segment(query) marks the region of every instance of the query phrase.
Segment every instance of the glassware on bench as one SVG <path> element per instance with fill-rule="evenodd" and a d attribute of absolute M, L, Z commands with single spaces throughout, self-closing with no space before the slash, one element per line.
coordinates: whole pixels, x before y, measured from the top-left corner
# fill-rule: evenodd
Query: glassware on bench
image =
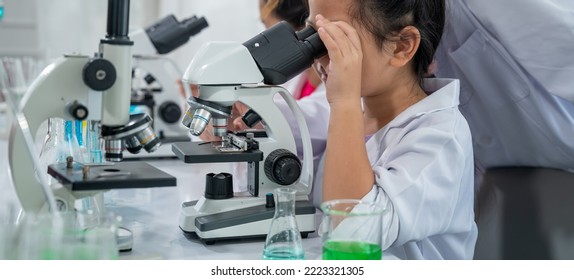
<path fill-rule="evenodd" d="M 279 188 L 274 190 L 275 200 L 275 213 L 271 223 L 269 232 L 266 238 L 263 254 L 263 259 L 272 260 L 300 260 L 305 258 L 301 235 L 297 225 L 295 213 L 295 206 L 296 190 L 291 188 Z"/>
<path fill-rule="evenodd" d="M 323 213 L 323 220 L 319 230 L 323 240 L 322 259 L 327 260 L 382 260 L 382 231 L 384 208 L 377 203 L 358 200 L 346 199 L 325 201 L 321 206 Z"/>

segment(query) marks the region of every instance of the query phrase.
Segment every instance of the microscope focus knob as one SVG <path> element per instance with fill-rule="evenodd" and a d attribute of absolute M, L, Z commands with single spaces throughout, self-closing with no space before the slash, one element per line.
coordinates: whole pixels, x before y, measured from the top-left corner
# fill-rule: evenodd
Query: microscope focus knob
<path fill-rule="evenodd" d="M 72 104 L 68 105 L 68 113 L 76 120 L 81 120 L 79 121 L 85 120 L 88 116 L 88 108 L 84 105 L 76 101 L 75 100 Z"/>
<path fill-rule="evenodd" d="M 264 168 L 266 176 L 272 181 L 278 184 L 283 185 L 289 185 L 295 183 L 299 179 L 301 172 L 302 167 L 299 159 L 296 155 L 289 151 L 285 149 L 279 149 L 270 153 L 266 159 L 264 164 Z"/>
<path fill-rule="evenodd" d="M 91 89 L 97 91 L 104 91 L 112 87 L 116 80 L 116 72 L 115 68 L 113 64 L 107 60 L 102 58 L 91 59 L 84 67 L 83 70 L 83 80 L 86 85 Z"/>
<path fill-rule="evenodd" d="M 159 108 L 159 115 L 162 120 L 166 123 L 171 124 L 175 123 L 179 121 L 182 115 L 182 112 L 178 104 L 177 104 L 173 102 L 164 102 Z"/>

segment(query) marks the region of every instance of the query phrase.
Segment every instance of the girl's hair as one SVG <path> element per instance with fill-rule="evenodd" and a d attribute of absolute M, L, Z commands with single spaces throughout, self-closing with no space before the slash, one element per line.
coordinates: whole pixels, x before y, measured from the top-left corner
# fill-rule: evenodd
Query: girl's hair
<path fill-rule="evenodd" d="M 434 55 L 441 38 L 443 32 L 445 21 L 445 0 L 356 0 L 350 9 L 350 14 L 356 22 L 364 26 L 366 30 L 372 34 L 379 45 L 383 46 L 384 42 L 388 40 L 397 40 L 393 38 L 406 26 L 412 26 L 418 29 L 420 34 L 420 45 L 413 59 L 414 70 L 420 83 L 426 75 L 428 69 L 433 60 Z"/>
<path fill-rule="evenodd" d="M 287 21 L 294 29 L 298 30 L 304 27 L 306 21 L 308 17 L 308 11 L 307 6 L 304 0 L 264 0 L 265 4 L 262 11 L 262 17 L 264 18 L 272 14 L 281 20 Z"/>
<path fill-rule="evenodd" d="M 426 75 L 430 64 L 432 63 L 434 55 L 440 41 L 444 27 L 445 17 L 445 0 L 355 0 L 350 9 L 350 14 L 356 22 L 364 26 L 366 30 L 372 34 L 375 38 L 376 43 L 382 46 L 386 40 L 396 40 L 396 36 L 404 27 L 413 26 L 419 30 L 420 36 L 420 45 L 414 56 L 413 61 L 414 70 L 420 84 Z"/>

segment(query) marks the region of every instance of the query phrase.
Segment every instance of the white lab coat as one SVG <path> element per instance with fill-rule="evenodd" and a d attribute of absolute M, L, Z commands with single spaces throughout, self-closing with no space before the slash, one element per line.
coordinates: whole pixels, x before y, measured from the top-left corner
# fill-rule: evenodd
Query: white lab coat
<path fill-rule="evenodd" d="M 448 77 L 461 79 L 461 111 L 468 121 L 472 132 L 476 164 L 483 169 L 500 166 L 535 166 L 564 169 L 574 169 L 574 105 L 569 101 L 574 101 L 574 0 L 448 0 L 447 22 L 442 40 L 437 52 L 437 77 Z"/>
<path fill-rule="evenodd" d="M 390 254 L 401 259 L 472 259 L 478 230 L 474 221 L 473 200 L 474 170 L 470 130 L 465 119 L 458 109 L 459 99 L 459 84 L 457 80 L 437 79 L 426 79 L 424 91 L 433 93 L 403 112 L 369 139 L 366 144 L 367 151 L 376 179 L 376 184 L 362 200 L 379 202 L 387 209 L 383 221 L 383 255 Z M 363 231 L 366 225 L 349 228 Z M 321 188 L 321 183 L 319 175 L 315 187 Z"/>

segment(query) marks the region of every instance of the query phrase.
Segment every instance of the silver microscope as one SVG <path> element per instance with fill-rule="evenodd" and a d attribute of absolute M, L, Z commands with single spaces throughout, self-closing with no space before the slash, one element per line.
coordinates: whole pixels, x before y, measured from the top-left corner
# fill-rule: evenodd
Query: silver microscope
<path fill-rule="evenodd" d="M 53 211 L 73 211 L 76 199 L 92 196 L 114 188 L 139 188 L 176 186 L 176 178 L 143 162 L 121 162 L 123 146 L 134 149 L 144 149 L 148 152 L 154 152 L 161 143 L 151 127 L 152 119 L 147 114 L 130 115 L 132 56 L 131 50 L 133 43 L 128 36 L 129 10 L 129 0 L 108 0 L 107 35 L 100 41 L 99 50 L 93 57 L 75 54 L 65 55 L 46 67 L 32 84 L 21 101 L 19 112 L 26 118 L 30 132 L 35 136 L 38 132 L 39 126 L 50 118 L 59 118 L 67 120 L 88 120 L 98 123 L 101 127 L 101 138 L 105 143 L 105 157 L 108 162 L 93 165 L 76 162 L 72 157 L 67 163 L 50 164 L 47 172 L 60 182 L 50 186 L 55 198 L 57 209 L 49 209 L 47 199 L 42 193 L 42 183 L 36 179 L 32 155 L 28 156 L 24 133 L 15 121 L 9 136 L 9 158 L 10 170 L 17 195 L 25 212 L 30 213 Z"/>
<path fill-rule="evenodd" d="M 163 55 L 173 51 L 188 42 L 190 38 L 209 26 L 204 17 L 199 18 L 195 16 L 179 21 L 171 14 L 144 29 L 140 28 L 130 32 L 129 37 L 134 42 L 133 53 L 132 94 L 131 99 L 132 113 L 140 113 L 144 112 L 151 116 L 153 120 L 152 126 L 156 134 L 163 144 L 167 144 L 175 142 L 190 141 L 189 131 L 179 122 L 187 109 L 186 98 L 181 93 L 176 82 L 181 79 L 183 72 L 174 61 Z M 124 159 L 155 158 L 174 158 L 169 145 L 162 145 L 153 153 L 146 153 L 126 154 Z"/>
<path fill-rule="evenodd" d="M 208 244 L 223 239 L 263 236 L 267 234 L 274 212 L 271 193 L 277 187 L 289 187 L 297 189 L 296 216 L 300 232 L 305 236 L 316 230 L 315 209 L 308 199 L 311 192 L 313 160 L 310 137 L 305 120 L 294 98 L 283 88 L 274 85 L 282 84 L 309 67 L 315 59 L 327 53 L 317 33 L 311 28 L 296 32 L 284 21 L 242 44 L 233 42 L 213 42 L 205 44 L 194 57 L 183 76 L 186 83 L 199 85 L 199 98 L 191 97 L 187 100 L 190 107 L 181 122 L 195 135 L 200 135 L 208 123 L 212 122 L 214 135 L 222 137 L 220 142 L 208 143 L 200 142 L 176 143 L 172 145 L 173 152 L 186 163 L 220 162 L 247 162 L 247 193 L 233 193 L 231 173 L 206 174 L 205 194 L 199 201 L 183 202 L 179 225 L 185 233 L 195 235 Z M 251 108 L 250 115 L 242 117 L 251 125 L 258 121 L 264 122 L 265 130 L 258 133 L 229 132 L 227 128 L 232 106 L 235 102 L 241 102 Z M 296 155 L 296 145 L 289 124 L 273 100 L 276 93 L 281 95 L 295 115 L 301 131 L 303 147 L 303 164 Z"/>

